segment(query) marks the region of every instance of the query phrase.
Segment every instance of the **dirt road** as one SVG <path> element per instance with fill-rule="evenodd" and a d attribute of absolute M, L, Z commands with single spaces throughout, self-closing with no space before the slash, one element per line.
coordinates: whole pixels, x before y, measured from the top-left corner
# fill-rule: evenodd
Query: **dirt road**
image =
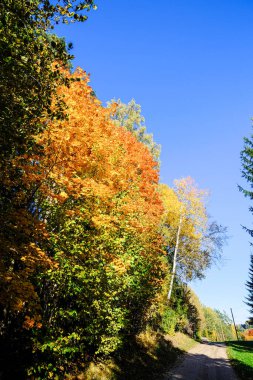
<path fill-rule="evenodd" d="M 165 375 L 164 380 L 238 380 L 231 366 L 227 357 L 225 345 L 221 344 L 212 344 L 199 344 L 189 351 L 177 365 Z"/>

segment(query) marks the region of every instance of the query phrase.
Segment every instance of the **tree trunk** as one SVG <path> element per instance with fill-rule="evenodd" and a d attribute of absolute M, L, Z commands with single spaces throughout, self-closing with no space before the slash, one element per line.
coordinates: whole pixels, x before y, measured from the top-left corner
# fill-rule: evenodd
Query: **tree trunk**
<path fill-rule="evenodd" d="M 173 262 L 173 266 L 171 279 L 170 286 L 168 294 L 167 299 L 170 300 L 172 292 L 174 280 L 176 272 L 177 257 L 179 245 L 179 240 L 181 231 L 182 221 L 182 215 L 180 215 L 179 223 L 177 233 L 175 249 L 174 253 Z"/>

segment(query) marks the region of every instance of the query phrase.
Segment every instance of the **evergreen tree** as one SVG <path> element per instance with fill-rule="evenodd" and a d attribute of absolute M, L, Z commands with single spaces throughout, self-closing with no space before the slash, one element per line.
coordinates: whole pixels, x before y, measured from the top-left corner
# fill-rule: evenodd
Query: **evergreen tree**
<path fill-rule="evenodd" d="M 245 303 L 251 308 L 249 310 L 251 315 L 250 316 L 250 322 L 252 325 L 253 321 L 253 254 L 251 254 L 251 259 L 249 271 L 249 279 L 246 283 L 246 287 L 248 291 L 249 295 L 246 299 L 247 299 L 248 302 Z"/>
<path fill-rule="evenodd" d="M 242 188 L 243 187 L 239 186 L 239 190 L 245 195 L 243 196 L 250 198 L 250 200 L 253 200 L 253 135 L 251 135 L 250 138 L 244 138 L 244 148 L 241 153 L 241 160 L 243 169 L 242 170 L 242 177 L 245 178 L 250 185 L 250 190 Z M 249 233 L 252 237 L 253 235 L 253 230 L 248 228 L 244 227 Z M 253 212 L 253 206 L 249 206 L 251 207 L 249 209 L 252 214 Z"/>
<path fill-rule="evenodd" d="M 244 138 L 244 148 L 241 153 L 242 168 L 242 177 L 245 178 L 250 185 L 250 189 L 245 189 L 239 186 L 239 190 L 243 193 L 245 197 L 249 197 L 253 201 L 253 135 L 251 135 L 250 138 Z M 252 323 L 253 319 L 253 256 L 251 253 L 251 262 L 249 272 L 250 279 L 246 283 L 246 287 L 249 293 L 246 304 L 250 307 L 251 318 L 250 319 Z M 244 227 L 251 236 L 253 237 L 253 230 L 246 227 Z M 249 210 L 253 214 L 253 206 L 249 206 Z"/>

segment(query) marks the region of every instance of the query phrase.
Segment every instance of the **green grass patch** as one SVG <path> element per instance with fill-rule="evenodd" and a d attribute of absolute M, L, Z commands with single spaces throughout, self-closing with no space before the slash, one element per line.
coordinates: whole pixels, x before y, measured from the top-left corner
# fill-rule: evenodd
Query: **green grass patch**
<path fill-rule="evenodd" d="M 227 348 L 228 356 L 238 375 L 242 380 L 253 380 L 253 341 L 233 341 L 229 342 L 226 342 Z"/>

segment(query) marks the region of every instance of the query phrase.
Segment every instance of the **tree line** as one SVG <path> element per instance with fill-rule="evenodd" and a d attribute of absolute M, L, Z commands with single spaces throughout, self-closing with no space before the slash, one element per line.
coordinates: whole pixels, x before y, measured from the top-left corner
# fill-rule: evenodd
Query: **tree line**
<path fill-rule="evenodd" d="M 204 277 L 204 272 L 220 255 L 226 236 L 226 229 L 208 217 L 206 206 L 206 192 L 200 189 L 190 177 L 175 181 L 174 187 L 159 183 L 159 147 L 146 129 L 140 106 L 133 100 L 126 104 L 114 99 L 104 108 L 89 84 L 89 78 L 83 69 L 71 70 L 70 46 L 52 32 L 55 23 L 87 20 L 87 12 L 95 7 L 93 1 L 3 0 L 0 5 L 1 52 L 0 85 L 1 90 L 0 125 L 1 164 L 0 201 L 0 237 L 2 252 L 0 262 L 0 316 L 1 364 L 4 378 L 59 379 L 80 373 L 88 363 L 114 354 L 148 325 L 165 332 L 181 329 L 193 335 L 201 334 L 200 313 L 184 283 L 192 279 Z"/>

